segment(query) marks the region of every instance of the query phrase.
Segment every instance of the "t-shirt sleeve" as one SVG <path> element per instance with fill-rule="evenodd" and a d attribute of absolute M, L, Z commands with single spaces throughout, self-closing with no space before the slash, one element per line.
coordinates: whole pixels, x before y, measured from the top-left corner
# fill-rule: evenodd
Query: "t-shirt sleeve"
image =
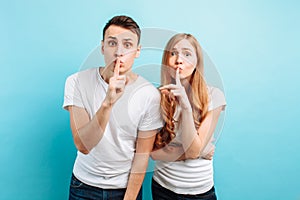
<path fill-rule="evenodd" d="M 78 80 L 78 75 L 77 73 L 70 76 L 66 79 L 65 87 L 64 96 L 63 108 L 65 109 L 69 106 L 76 106 L 81 107 L 83 108 L 84 106 L 82 102 L 82 100 L 80 90 L 80 86 Z"/>
<path fill-rule="evenodd" d="M 141 131 L 145 131 L 157 129 L 162 127 L 163 125 L 163 121 L 161 116 L 160 107 L 160 94 L 155 88 L 153 92 L 151 98 L 148 99 L 148 101 L 145 105 L 146 107 L 145 112 L 141 120 L 140 119 L 139 128 L 137 128 Z"/>
<path fill-rule="evenodd" d="M 208 110 L 209 111 L 213 110 L 221 106 L 222 106 L 222 110 L 225 110 L 226 102 L 224 94 L 219 88 L 211 87 L 208 89 L 209 93 L 210 101 L 209 105 Z"/>

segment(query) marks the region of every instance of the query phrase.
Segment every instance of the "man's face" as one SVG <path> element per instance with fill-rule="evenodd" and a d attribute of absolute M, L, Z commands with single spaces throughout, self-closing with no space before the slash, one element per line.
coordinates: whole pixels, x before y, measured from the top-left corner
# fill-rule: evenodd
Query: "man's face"
<path fill-rule="evenodd" d="M 102 53 L 104 56 L 106 66 L 113 71 L 117 57 L 120 59 L 120 74 L 124 74 L 131 70 L 135 57 L 139 57 L 140 51 L 140 47 L 138 44 L 138 36 L 134 33 L 129 30 L 115 25 L 111 25 L 105 32 L 104 40 L 102 42 Z"/>

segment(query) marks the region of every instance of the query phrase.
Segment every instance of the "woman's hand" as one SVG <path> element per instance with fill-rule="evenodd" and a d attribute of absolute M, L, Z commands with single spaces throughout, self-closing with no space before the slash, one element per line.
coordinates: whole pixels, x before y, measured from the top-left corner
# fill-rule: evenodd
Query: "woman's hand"
<path fill-rule="evenodd" d="M 184 87 L 182 85 L 180 81 L 179 70 L 179 68 L 177 68 L 176 73 L 176 83 L 175 85 L 173 84 L 166 85 L 159 88 L 161 92 L 161 93 L 168 94 L 171 99 L 175 97 L 178 99 L 179 104 L 181 108 L 185 110 L 192 111 L 191 105 L 190 103 Z"/>
<path fill-rule="evenodd" d="M 215 145 L 211 143 L 208 143 L 208 144 L 203 151 L 201 155 L 201 158 L 208 160 L 212 160 L 213 157 L 215 152 Z"/>

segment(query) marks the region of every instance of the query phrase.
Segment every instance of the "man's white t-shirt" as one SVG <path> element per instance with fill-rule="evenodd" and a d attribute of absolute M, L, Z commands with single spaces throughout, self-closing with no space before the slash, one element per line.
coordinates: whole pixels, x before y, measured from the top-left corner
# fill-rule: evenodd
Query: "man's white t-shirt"
<path fill-rule="evenodd" d="M 214 183 L 213 178 L 213 165 L 212 160 L 208 160 L 200 158 L 198 159 L 190 159 L 183 161 L 170 162 L 162 161 L 156 161 L 155 171 L 154 172 L 153 179 L 162 186 L 176 193 L 181 194 L 189 194 L 193 195 L 197 194 L 201 194 L 206 192 L 213 187 Z M 222 106 L 225 110 L 226 101 L 223 93 L 220 89 L 213 87 L 208 87 L 208 91 L 210 100 L 208 111 L 214 110 L 216 108 Z M 176 133 L 175 140 L 181 136 L 181 132 L 180 127 Z M 181 141 L 179 138 L 177 142 Z"/>
<path fill-rule="evenodd" d="M 139 76 L 133 83 L 126 85 L 123 95 L 118 100 L 114 105 L 107 125 L 102 138 L 96 146 L 86 155 L 78 151 L 76 160 L 74 165 L 73 172 L 76 177 L 83 182 L 89 185 L 106 189 L 126 188 L 135 151 L 135 145 L 138 131 L 154 130 L 163 126 L 160 113 L 160 93 L 153 85 L 140 76 Z M 108 84 L 102 78 L 99 73 L 99 68 L 92 68 L 74 74 L 68 77 L 66 81 L 63 107 L 74 106 L 85 108 L 91 119 L 99 109 L 106 95 Z"/>

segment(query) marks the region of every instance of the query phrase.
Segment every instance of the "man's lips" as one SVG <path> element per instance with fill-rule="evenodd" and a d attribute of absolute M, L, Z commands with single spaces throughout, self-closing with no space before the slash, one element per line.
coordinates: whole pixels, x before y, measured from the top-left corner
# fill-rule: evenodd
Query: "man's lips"
<path fill-rule="evenodd" d="M 120 60 L 120 61 L 121 66 L 124 62 Z M 115 65 L 117 62 L 117 60 L 115 60 L 114 63 Z"/>

